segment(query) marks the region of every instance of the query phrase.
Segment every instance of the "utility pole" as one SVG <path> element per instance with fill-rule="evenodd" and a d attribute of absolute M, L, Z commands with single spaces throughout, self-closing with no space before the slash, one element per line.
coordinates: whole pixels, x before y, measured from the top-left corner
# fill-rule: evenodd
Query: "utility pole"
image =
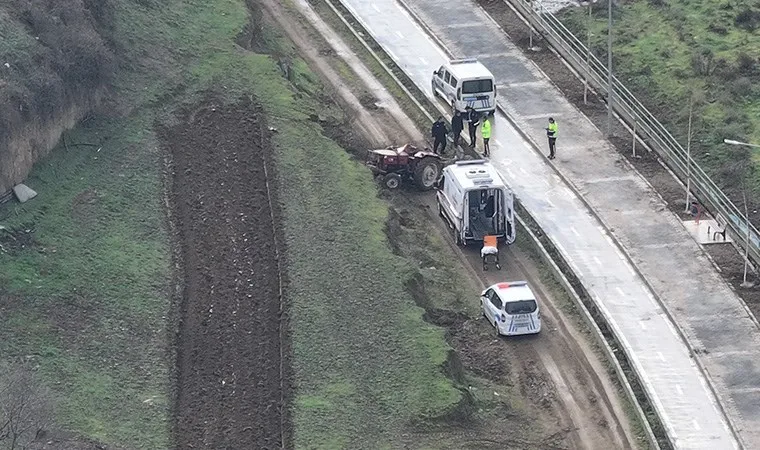
<path fill-rule="evenodd" d="M 690 195 L 691 177 L 691 162 L 690 149 L 692 137 L 692 131 L 693 103 L 693 94 L 691 95 L 689 106 L 688 128 L 687 135 L 687 176 L 685 208 L 685 212 L 688 212 L 690 209 L 689 199 Z"/>
<path fill-rule="evenodd" d="M 613 115 L 613 85 L 612 81 L 613 79 L 612 56 L 612 26 L 613 22 L 612 17 L 612 12 L 613 0 L 608 0 L 608 117 L 607 136 L 612 137 Z"/>

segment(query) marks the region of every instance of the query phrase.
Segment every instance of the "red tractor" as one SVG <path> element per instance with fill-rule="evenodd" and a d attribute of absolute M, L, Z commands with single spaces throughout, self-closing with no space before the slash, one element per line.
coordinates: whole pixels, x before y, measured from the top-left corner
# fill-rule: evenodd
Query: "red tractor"
<path fill-rule="evenodd" d="M 412 180 L 422 190 L 429 190 L 433 188 L 440 177 L 443 163 L 440 156 L 428 150 L 420 150 L 410 144 L 399 147 L 389 147 L 385 149 L 369 150 L 366 163 L 372 172 L 388 189 L 398 189 L 403 179 Z"/>

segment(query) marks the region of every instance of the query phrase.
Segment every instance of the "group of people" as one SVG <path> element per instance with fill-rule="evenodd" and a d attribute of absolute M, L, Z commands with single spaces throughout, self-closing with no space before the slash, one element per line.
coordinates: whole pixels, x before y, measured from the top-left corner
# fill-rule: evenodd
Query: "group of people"
<path fill-rule="evenodd" d="M 455 147 L 459 146 L 462 132 L 464 128 L 464 123 L 467 122 L 470 142 L 470 146 L 475 150 L 477 128 L 480 127 L 481 135 L 483 142 L 483 152 L 484 156 L 489 157 L 490 153 L 489 143 L 491 135 L 491 124 L 486 115 L 480 113 L 470 106 L 467 106 L 463 115 L 460 111 L 456 110 L 451 122 L 453 138 L 453 143 Z M 442 115 L 432 124 L 431 135 L 434 140 L 433 151 L 441 156 L 446 148 L 449 131 Z M 546 130 L 549 143 L 549 152 L 548 159 L 555 159 L 556 147 L 556 140 L 558 136 L 558 126 L 554 119 L 550 117 L 548 126 Z"/>
<path fill-rule="evenodd" d="M 467 121 L 471 148 L 475 148 L 477 133 L 477 128 L 480 127 L 484 146 L 484 155 L 489 157 L 490 153 L 489 142 L 491 135 L 491 124 L 486 115 L 480 113 L 470 106 L 467 106 L 464 114 L 456 110 L 451 122 L 453 138 L 453 143 L 455 147 L 460 146 L 461 134 L 464 129 L 465 122 Z M 438 154 L 443 154 L 447 144 L 447 137 L 449 131 L 444 120 L 443 116 L 439 116 L 437 120 L 433 124 L 431 131 L 431 135 L 434 140 L 433 151 Z"/>

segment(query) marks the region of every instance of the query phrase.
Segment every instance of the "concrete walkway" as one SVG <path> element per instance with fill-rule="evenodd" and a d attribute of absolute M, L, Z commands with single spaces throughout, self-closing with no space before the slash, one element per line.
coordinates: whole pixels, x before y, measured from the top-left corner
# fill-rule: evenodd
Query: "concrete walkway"
<path fill-rule="evenodd" d="M 523 132 L 519 133 L 503 115 L 497 113 L 492 140 L 492 161 L 498 166 L 519 197 L 572 266 L 624 346 L 676 448 L 733 449 L 738 445 L 707 381 L 667 314 L 672 315 L 693 347 L 703 351 L 700 357 L 717 391 L 721 403 L 748 448 L 760 448 L 760 353 L 757 327 L 731 289 L 722 280 L 688 232 L 645 181 L 607 143 L 598 129 L 563 97 L 553 84 L 507 40 L 503 32 L 476 6 L 468 2 L 448 3 L 444 7 L 436 0 L 407 0 L 436 36 L 456 56 L 477 56 L 493 71 L 500 83 L 499 101 Z M 412 79 L 430 97 L 430 76 L 448 56 L 395 0 L 341 0 Z M 564 178 L 559 177 L 537 149 L 544 153 L 546 120 L 551 115 L 560 122 L 558 157 L 553 163 Z M 609 229 L 636 265 L 632 266 L 605 229 Z M 588 205 L 567 184 L 571 183 Z M 652 294 L 653 289 L 662 304 Z"/>

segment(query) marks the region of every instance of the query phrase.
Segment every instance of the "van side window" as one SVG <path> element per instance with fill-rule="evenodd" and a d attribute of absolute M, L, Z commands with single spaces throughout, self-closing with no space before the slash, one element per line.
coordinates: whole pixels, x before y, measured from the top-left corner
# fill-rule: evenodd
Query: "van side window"
<path fill-rule="evenodd" d="M 444 76 L 444 80 L 446 83 L 450 83 L 450 73 L 447 71 L 446 71 Z"/>
<path fill-rule="evenodd" d="M 452 76 L 451 75 L 450 84 L 452 87 L 456 87 L 457 85 L 457 79 Z"/>
<path fill-rule="evenodd" d="M 501 310 L 503 306 L 503 303 L 500 298 L 496 293 L 495 291 L 491 291 L 490 294 L 490 299 L 489 299 L 494 306 L 498 309 Z"/>

